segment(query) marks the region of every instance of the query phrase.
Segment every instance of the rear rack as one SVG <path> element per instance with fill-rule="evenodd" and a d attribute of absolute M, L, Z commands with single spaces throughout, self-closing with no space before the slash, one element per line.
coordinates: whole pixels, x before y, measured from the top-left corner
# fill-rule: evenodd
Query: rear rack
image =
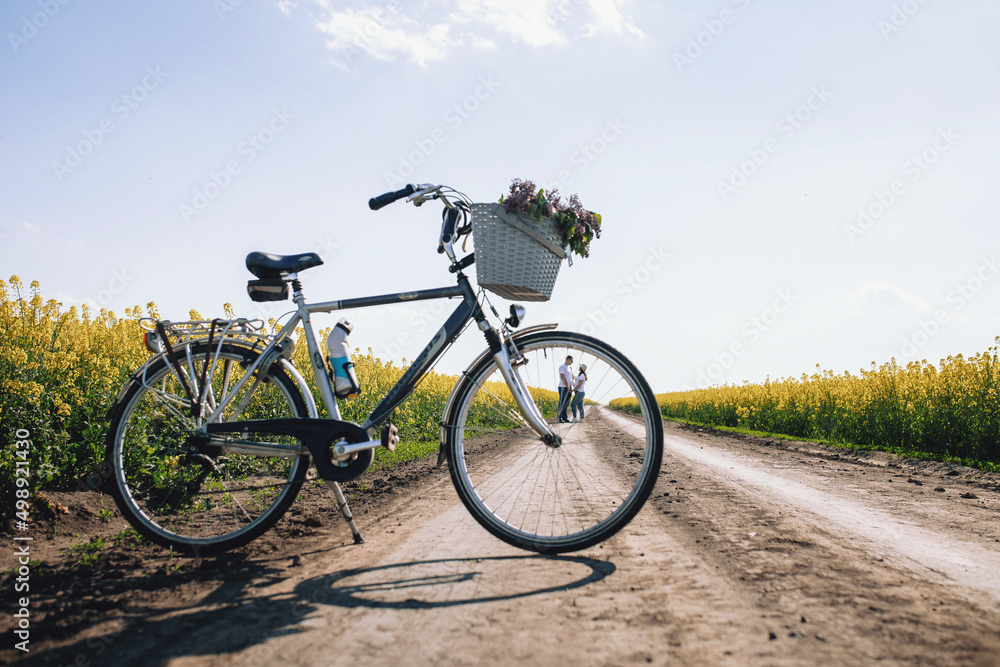
<path fill-rule="evenodd" d="M 166 333 L 171 347 L 177 347 L 204 340 L 220 341 L 224 338 L 230 340 L 236 339 L 251 343 L 266 343 L 272 337 L 265 332 L 264 320 L 241 318 L 231 319 L 195 320 L 175 322 L 167 320 L 157 320 L 153 318 L 143 318 L 138 321 L 140 326 L 146 333 L 145 337 L 148 348 L 152 351 L 166 351 L 158 325 L 162 325 L 162 331 Z"/>
<path fill-rule="evenodd" d="M 178 322 L 143 317 L 139 322 L 147 349 L 162 358 L 174 372 L 184 390 L 185 400 L 179 400 L 150 385 L 146 375 L 151 367 L 149 362 L 133 377 L 145 387 L 160 396 L 166 404 L 173 403 L 182 409 L 189 409 L 194 416 L 209 415 L 215 408 L 215 401 L 228 394 L 228 369 L 221 397 L 214 396 L 207 380 L 213 374 L 222 354 L 224 343 L 232 343 L 252 349 L 266 347 L 275 337 L 264 333 L 264 321 L 243 318 L 231 319 L 195 320 Z M 256 363 L 251 367 L 256 369 L 255 383 L 261 382 L 270 366 L 280 355 L 291 358 L 295 344 L 287 338 L 262 363 Z M 196 362 L 192 356 L 192 350 L 195 343 L 207 345 L 206 355 L 202 362 Z M 236 410 L 236 414 L 242 412 L 253 391 L 252 387 Z"/>

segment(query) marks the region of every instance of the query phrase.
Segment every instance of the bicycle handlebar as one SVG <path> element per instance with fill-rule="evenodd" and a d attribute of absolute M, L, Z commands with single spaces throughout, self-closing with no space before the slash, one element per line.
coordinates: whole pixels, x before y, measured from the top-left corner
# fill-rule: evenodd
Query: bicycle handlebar
<path fill-rule="evenodd" d="M 385 193 L 369 200 L 369 207 L 374 211 L 403 198 L 419 207 L 426 201 L 439 200 L 445 204 L 438 248 L 438 253 L 446 253 L 453 263 L 457 261 L 451 244 L 460 236 L 471 232 L 471 225 L 458 226 L 461 217 L 467 221 L 470 210 L 471 200 L 465 195 L 448 186 L 427 183 L 423 184 L 410 184 L 398 191 Z"/>
<path fill-rule="evenodd" d="M 415 185 L 409 184 L 403 189 L 393 192 L 388 192 L 370 199 L 369 204 L 370 209 L 374 211 L 379 209 L 402 198 L 412 195 L 417 189 Z"/>

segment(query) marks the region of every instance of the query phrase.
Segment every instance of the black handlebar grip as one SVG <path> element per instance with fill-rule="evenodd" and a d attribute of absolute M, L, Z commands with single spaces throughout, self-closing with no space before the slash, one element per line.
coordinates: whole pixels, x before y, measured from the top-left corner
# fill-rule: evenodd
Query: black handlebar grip
<path fill-rule="evenodd" d="M 416 189 L 414 185 L 410 184 L 398 191 L 385 193 L 369 200 L 369 206 L 371 210 L 378 210 L 387 205 L 414 193 Z"/>

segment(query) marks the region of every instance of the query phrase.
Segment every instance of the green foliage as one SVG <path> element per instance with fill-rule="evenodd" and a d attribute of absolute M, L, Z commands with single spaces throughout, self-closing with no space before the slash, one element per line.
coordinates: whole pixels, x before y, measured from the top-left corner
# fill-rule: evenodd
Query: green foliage
<path fill-rule="evenodd" d="M 76 561 L 82 565 L 90 565 L 99 561 L 105 545 L 103 538 L 95 537 L 91 537 L 89 540 L 73 544 L 66 550 L 75 557 Z"/>
<path fill-rule="evenodd" d="M 133 549 L 142 544 L 145 538 L 132 528 L 125 528 L 112 538 L 112 543 L 115 549 L 121 548 Z"/>
<path fill-rule="evenodd" d="M 547 194 L 543 189 L 537 189 L 533 182 L 514 178 L 507 195 L 500 198 L 506 212 L 528 216 L 537 221 L 546 218 L 551 218 L 556 222 L 565 242 L 573 253 L 588 258 L 590 243 L 595 237 L 599 239 L 601 232 L 601 215 L 584 208 L 576 194 L 572 195 L 567 202 L 563 202 L 556 189 Z"/>

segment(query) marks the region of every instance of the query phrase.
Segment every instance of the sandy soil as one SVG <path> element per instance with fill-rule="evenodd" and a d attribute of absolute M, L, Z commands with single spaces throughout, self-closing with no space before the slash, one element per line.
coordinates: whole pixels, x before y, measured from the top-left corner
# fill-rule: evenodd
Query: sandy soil
<path fill-rule="evenodd" d="M 125 522 L 100 511 L 115 504 L 96 493 L 47 494 L 33 527 L 31 590 L 31 652 L 13 651 L 10 612 L 0 624 L 8 640 L 0 649 L 0 661 L 50 665 L 219 665 L 572 664 L 811 665 L 815 664 L 996 665 L 1000 654 L 1000 477 L 956 465 L 908 461 L 876 453 L 850 452 L 809 444 L 732 435 L 667 423 L 665 458 L 658 486 L 646 508 L 620 535 L 586 552 L 544 558 L 508 547 L 481 529 L 461 507 L 444 468 L 435 469 L 433 457 L 387 473 L 371 473 L 346 487 L 367 543 L 355 547 L 325 488 L 313 485 L 276 528 L 247 547 L 221 557 L 196 560 L 175 557 L 149 544 L 110 546 Z M 70 547 L 96 535 L 106 540 L 96 563 L 80 564 Z M 629 421 L 591 409 L 590 428 L 629 430 Z M 14 609 L 14 575 L 4 577 L 6 609 Z M 14 565 L 10 546 L 2 567 Z"/>

